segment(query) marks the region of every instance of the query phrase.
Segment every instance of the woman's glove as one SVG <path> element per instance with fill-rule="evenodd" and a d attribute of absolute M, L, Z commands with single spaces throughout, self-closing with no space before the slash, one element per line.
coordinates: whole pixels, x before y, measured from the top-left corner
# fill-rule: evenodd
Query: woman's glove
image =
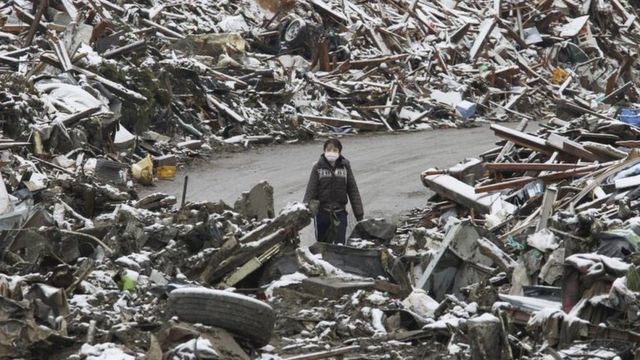
<path fill-rule="evenodd" d="M 319 208 L 319 201 L 317 200 L 311 200 L 308 205 L 308 207 L 311 212 L 313 216 L 316 216 L 318 212 Z"/>

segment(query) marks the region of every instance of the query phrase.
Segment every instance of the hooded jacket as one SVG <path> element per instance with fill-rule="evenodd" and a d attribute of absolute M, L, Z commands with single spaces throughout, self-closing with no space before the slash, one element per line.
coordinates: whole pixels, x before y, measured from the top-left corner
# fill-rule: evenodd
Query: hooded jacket
<path fill-rule="evenodd" d="M 320 158 L 314 165 L 312 169 L 303 202 L 308 203 L 312 200 L 318 200 L 320 203 L 320 208 L 328 210 L 344 210 L 349 199 L 350 200 L 354 215 L 357 220 L 361 220 L 364 214 L 363 206 L 359 192 L 349 161 L 341 155 L 336 161 L 334 167 L 322 154 Z"/>

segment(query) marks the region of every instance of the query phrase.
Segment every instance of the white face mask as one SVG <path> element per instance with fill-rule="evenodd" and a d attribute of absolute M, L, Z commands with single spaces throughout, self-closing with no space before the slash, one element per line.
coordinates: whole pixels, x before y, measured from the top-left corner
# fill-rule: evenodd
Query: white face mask
<path fill-rule="evenodd" d="M 339 158 L 340 154 L 336 152 L 328 152 L 328 151 L 324 153 L 325 158 L 329 161 L 332 162 L 334 162 Z"/>

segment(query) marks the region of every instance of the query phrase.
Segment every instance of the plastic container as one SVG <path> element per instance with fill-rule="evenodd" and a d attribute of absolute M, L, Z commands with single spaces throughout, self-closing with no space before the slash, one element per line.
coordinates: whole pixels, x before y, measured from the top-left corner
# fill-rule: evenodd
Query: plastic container
<path fill-rule="evenodd" d="M 623 108 L 618 115 L 619 120 L 628 124 L 636 126 L 640 126 L 640 109 L 628 108 Z"/>
<path fill-rule="evenodd" d="M 165 165 L 163 166 L 159 166 L 156 171 L 156 174 L 159 179 L 171 179 L 175 178 L 176 172 L 176 166 L 169 165 Z"/>
<path fill-rule="evenodd" d="M 456 105 L 456 110 L 457 112 L 462 118 L 467 119 L 472 117 L 475 116 L 477 106 L 475 103 L 465 100 L 463 100 Z"/>

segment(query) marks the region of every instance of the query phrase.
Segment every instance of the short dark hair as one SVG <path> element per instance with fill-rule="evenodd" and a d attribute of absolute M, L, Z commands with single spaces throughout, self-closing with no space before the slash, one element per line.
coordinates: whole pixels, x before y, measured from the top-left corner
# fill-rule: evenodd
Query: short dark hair
<path fill-rule="evenodd" d="M 338 148 L 339 152 L 343 151 L 342 150 L 342 146 L 341 142 L 337 139 L 333 138 L 328 138 L 324 143 L 323 150 L 326 150 L 329 145 L 333 145 L 334 147 Z"/>

